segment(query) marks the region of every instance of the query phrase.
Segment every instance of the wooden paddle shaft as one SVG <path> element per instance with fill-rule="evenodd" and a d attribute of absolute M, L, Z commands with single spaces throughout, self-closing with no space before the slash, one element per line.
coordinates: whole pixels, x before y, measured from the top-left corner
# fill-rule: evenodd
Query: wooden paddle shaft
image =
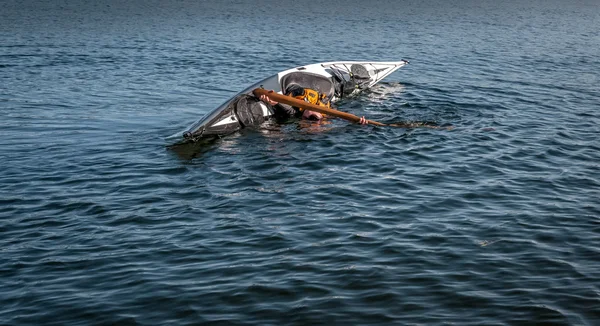
<path fill-rule="evenodd" d="M 253 90 L 254 95 L 257 97 L 264 95 L 275 101 L 296 107 L 317 112 L 344 119 L 356 123 L 360 122 L 361 118 L 355 115 L 330 108 L 313 104 L 296 98 L 280 94 L 277 93 L 271 90 L 267 90 L 260 88 L 258 88 Z M 369 120 L 365 120 L 370 124 L 378 126 L 385 126 L 385 124 L 375 121 Z"/>

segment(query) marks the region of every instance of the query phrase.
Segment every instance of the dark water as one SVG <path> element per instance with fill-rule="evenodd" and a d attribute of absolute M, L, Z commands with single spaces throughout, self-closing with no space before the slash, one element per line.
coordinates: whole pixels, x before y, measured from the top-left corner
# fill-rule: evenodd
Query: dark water
<path fill-rule="evenodd" d="M 600 3 L 596 1 L 236 1 L 2 1 L 0 14 L 0 325 L 189 325 L 206 323 L 258 325 L 311 324 L 600 325 Z M 412 61 L 366 95 L 340 103 L 340 109 L 385 122 L 430 120 L 453 130 L 383 128 L 351 125 L 337 120 L 326 126 L 290 124 L 229 136 L 210 144 L 171 151 L 164 138 L 182 129 L 253 82 L 284 69 L 309 63 L 338 60 L 401 60 Z"/>

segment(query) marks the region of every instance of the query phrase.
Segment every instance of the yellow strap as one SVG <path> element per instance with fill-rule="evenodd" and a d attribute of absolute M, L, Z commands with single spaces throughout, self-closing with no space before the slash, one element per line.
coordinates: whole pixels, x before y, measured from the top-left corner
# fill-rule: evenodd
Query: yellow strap
<path fill-rule="evenodd" d="M 307 88 L 304 88 L 304 91 L 302 95 L 296 96 L 294 97 L 296 98 L 310 103 L 313 104 L 326 107 L 330 107 L 330 102 L 324 103 L 322 100 L 326 98 L 326 94 L 321 94 L 315 90 Z M 305 109 L 301 108 L 298 110 L 302 111 Z"/>

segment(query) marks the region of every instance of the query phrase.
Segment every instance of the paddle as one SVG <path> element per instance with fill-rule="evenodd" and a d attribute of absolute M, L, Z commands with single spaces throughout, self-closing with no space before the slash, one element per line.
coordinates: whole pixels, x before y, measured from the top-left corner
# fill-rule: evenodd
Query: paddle
<path fill-rule="evenodd" d="M 271 100 L 297 107 L 321 113 L 340 118 L 356 123 L 360 122 L 361 118 L 355 115 L 337 110 L 335 109 L 317 105 L 292 97 L 277 93 L 272 90 L 268 90 L 261 88 L 257 88 L 253 90 L 254 95 L 258 98 L 262 95 L 268 96 Z M 379 126 L 386 126 L 406 128 L 423 127 L 437 128 L 437 126 L 433 126 L 420 123 L 406 123 L 386 124 L 371 120 L 366 120 L 368 124 Z"/>
<path fill-rule="evenodd" d="M 359 122 L 361 118 L 355 115 L 330 108 L 313 104 L 296 98 L 280 94 L 277 93 L 271 90 L 267 90 L 260 88 L 258 88 L 253 90 L 254 95 L 259 98 L 262 95 L 266 95 L 272 100 L 282 103 L 305 109 L 333 116 L 357 123 Z M 366 120 L 368 124 L 372 124 L 378 126 L 386 126 L 386 124 L 370 120 Z"/>

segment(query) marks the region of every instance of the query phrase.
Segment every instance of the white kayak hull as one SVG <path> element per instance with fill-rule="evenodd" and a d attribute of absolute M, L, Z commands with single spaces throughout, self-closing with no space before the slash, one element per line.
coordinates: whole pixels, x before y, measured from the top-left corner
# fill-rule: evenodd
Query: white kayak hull
<path fill-rule="evenodd" d="M 232 106 L 232 102 L 244 94 L 251 94 L 253 90 L 260 87 L 282 93 L 285 80 L 300 74 L 307 74 L 329 80 L 335 88 L 331 93 L 330 101 L 335 102 L 345 95 L 356 93 L 371 87 L 398 69 L 409 63 L 404 60 L 393 62 L 374 62 L 352 61 L 317 63 L 286 70 L 262 80 L 250 86 L 207 114 L 183 132 L 173 135 L 168 139 L 181 140 L 195 140 L 210 136 L 220 136 L 232 133 L 240 129 L 239 118 Z M 274 114 L 268 106 L 261 103 L 263 116 L 267 119 Z M 350 89 L 344 89 L 344 85 L 355 85 Z"/>

